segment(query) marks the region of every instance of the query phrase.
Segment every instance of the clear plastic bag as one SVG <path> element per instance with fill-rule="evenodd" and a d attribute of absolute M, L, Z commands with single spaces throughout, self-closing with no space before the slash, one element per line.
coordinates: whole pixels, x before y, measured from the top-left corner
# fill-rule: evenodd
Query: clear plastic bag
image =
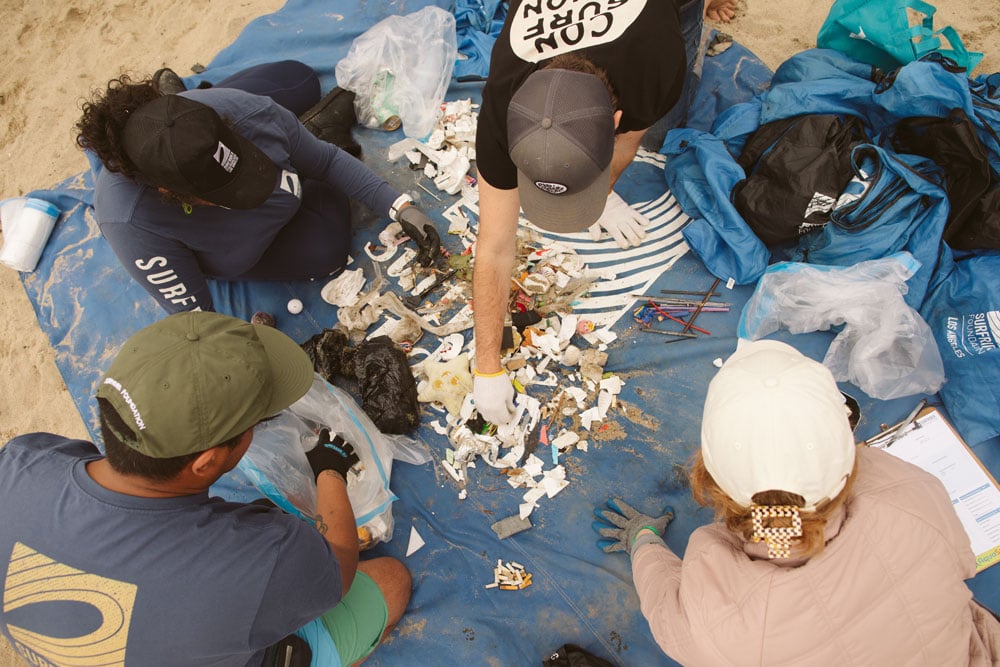
<path fill-rule="evenodd" d="M 396 498 L 389 486 L 393 458 L 416 464 L 427 463 L 431 457 L 426 445 L 406 436 L 382 434 L 348 393 L 330 384 L 317 374 L 312 387 L 303 397 L 275 418 L 256 427 L 252 444 L 238 466 L 265 496 L 284 510 L 306 519 L 314 518 L 316 510 L 316 481 L 305 454 L 316 445 L 320 428 L 328 428 L 331 436 L 340 435 L 354 447 L 360 462 L 348 475 L 348 491 L 363 548 L 391 539 L 393 526 L 391 504 Z"/>
<path fill-rule="evenodd" d="M 769 266 L 743 311 L 739 327 L 739 337 L 756 340 L 783 328 L 793 333 L 827 330 L 840 324 L 844 327 L 831 343 L 823 362 L 838 381 L 850 381 L 874 398 L 885 400 L 918 394 L 938 392 L 945 379 L 942 360 L 930 328 L 920 315 L 905 303 L 906 281 L 920 265 L 909 253 L 901 252 L 882 259 L 861 262 L 849 267 L 841 267 L 785 262 Z"/>
<path fill-rule="evenodd" d="M 355 110 L 359 123 L 371 128 L 396 129 L 394 117 L 401 121 L 404 135 L 421 139 L 434 129 L 440 107 L 451 78 L 458 52 L 455 16 L 436 6 L 428 6 L 416 12 L 401 16 L 390 16 L 380 21 L 354 40 L 348 54 L 336 64 L 335 73 L 338 86 L 356 93 Z"/>

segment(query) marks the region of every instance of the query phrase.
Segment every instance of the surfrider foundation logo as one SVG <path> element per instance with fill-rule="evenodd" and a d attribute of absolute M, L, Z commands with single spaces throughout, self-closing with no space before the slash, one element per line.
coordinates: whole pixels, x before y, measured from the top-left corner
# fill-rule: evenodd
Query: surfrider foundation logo
<path fill-rule="evenodd" d="M 14 545 L 8 568 L 3 598 L 4 614 L 9 618 L 14 611 L 48 603 L 72 603 L 88 605 L 94 609 L 101 620 L 99 626 L 80 636 L 47 635 L 43 628 L 7 627 L 15 647 L 31 665 L 57 665 L 69 667 L 90 667 L 124 665 L 127 639 L 137 592 L 137 585 L 87 573 L 60 563 L 19 542 Z"/>

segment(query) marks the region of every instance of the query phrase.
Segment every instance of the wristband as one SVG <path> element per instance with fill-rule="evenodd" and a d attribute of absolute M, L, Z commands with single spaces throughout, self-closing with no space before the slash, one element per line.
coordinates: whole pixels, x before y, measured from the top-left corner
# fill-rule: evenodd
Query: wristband
<path fill-rule="evenodd" d="M 474 375 L 479 377 L 488 378 L 498 377 L 507 373 L 506 369 L 501 368 L 501 370 L 497 372 L 493 373 L 482 373 L 476 369 L 473 371 Z"/>
<path fill-rule="evenodd" d="M 408 204 L 412 204 L 413 200 L 407 193 L 402 193 L 391 205 L 389 211 L 389 216 L 392 221 L 398 221 L 400 212 L 403 207 Z"/>
<path fill-rule="evenodd" d="M 649 525 L 644 525 L 637 531 L 632 543 L 634 545 L 643 530 L 648 530 L 655 534 L 659 538 L 663 538 L 660 534 L 653 526 Z"/>

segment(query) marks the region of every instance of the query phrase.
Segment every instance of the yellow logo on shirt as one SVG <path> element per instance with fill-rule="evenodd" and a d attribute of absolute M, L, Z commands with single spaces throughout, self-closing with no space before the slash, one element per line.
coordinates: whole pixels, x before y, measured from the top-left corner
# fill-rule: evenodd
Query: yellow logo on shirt
<path fill-rule="evenodd" d="M 11 625 L 7 627 L 15 647 L 31 665 L 62 665 L 76 667 L 124 665 L 126 644 L 137 592 L 136 585 L 84 572 L 60 563 L 19 542 L 14 545 L 7 572 L 3 600 L 5 614 L 32 605 L 54 602 L 72 602 L 90 605 L 100 614 L 101 625 L 85 635 L 74 637 L 52 637 Z"/>

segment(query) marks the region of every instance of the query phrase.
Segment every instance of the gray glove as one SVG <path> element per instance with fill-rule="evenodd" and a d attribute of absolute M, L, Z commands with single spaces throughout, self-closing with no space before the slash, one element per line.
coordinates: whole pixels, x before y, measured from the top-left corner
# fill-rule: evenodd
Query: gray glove
<path fill-rule="evenodd" d="M 606 554 L 624 550 L 631 558 L 633 549 L 640 544 L 656 541 L 660 541 L 674 515 L 671 507 L 666 507 L 662 515 L 655 518 L 639 512 L 620 499 L 610 499 L 607 503 L 607 509 L 597 507 L 594 514 L 602 520 L 592 522 L 592 528 L 602 537 L 596 543 Z M 644 529 L 652 530 L 658 537 L 645 536 L 637 541 L 637 536 Z"/>

